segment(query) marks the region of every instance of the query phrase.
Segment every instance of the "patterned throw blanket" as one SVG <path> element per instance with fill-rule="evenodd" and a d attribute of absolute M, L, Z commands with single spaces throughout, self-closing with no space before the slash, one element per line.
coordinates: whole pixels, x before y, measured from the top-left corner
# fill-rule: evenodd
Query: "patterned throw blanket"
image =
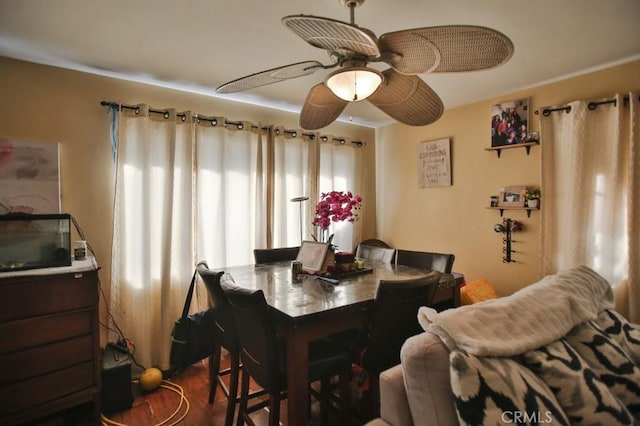
<path fill-rule="evenodd" d="M 624 425 L 640 425 L 640 326 L 629 322 L 613 310 L 613 293 L 607 281 L 588 267 L 582 266 L 544 279 L 507 297 L 438 313 L 432 309 L 422 307 L 418 319 L 425 330 L 438 335 L 449 349 L 451 384 L 460 424 L 472 425 L 497 424 Z"/>
<path fill-rule="evenodd" d="M 418 319 L 423 329 L 439 336 L 450 350 L 459 349 L 469 354 L 480 356 L 510 356 L 520 354 L 555 341 L 568 333 L 574 326 L 587 320 L 595 319 L 600 312 L 613 306 L 613 293 L 610 285 L 604 278 L 588 267 L 582 266 L 554 275 L 548 276 L 536 283 L 526 287 L 509 296 L 448 310 L 438 313 L 433 309 L 424 307 L 419 310 Z"/>

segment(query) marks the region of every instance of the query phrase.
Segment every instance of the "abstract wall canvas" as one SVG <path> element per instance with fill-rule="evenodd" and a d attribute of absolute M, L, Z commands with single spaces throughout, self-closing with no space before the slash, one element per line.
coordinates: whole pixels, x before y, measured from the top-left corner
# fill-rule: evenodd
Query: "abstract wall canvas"
<path fill-rule="evenodd" d="M 58 143 L 15 140 L 0 137 L 0 214 L 11 213 L 60 213 L 59 147 Z"/>

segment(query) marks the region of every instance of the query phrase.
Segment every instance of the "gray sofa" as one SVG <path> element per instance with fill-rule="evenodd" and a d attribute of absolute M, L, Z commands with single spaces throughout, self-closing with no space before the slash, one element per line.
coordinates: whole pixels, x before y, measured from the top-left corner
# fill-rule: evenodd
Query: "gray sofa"
<path fill-rule="evenodd" d="M 513 423 L 496 416 L 495 402 L 475 387 L 479 377 L 491 386 L 516 400 L 523 387 L 529 392 L 533 388 L 538 402 L 544 401 L 534 409 L 553 420 L 539 423 L 564 424 L 640 424 L 640 326 L 628 322 L 612 309 L 610 285 L 589 268 L 582 267 L 554 276 L 548 277 L 511 296 L 449 311 L 444 316 L 429 310 L 419 312 L 419 318 L 426 331 L 407 340 L 401 350 L 401 364 L 380 374 L 380 418 L 370 422 L 368 426 L 381 425 L 404 426 Z M 448 321 L 452 319 L 474 324 L 472 333 L 486 334 L 478 339 L 467 330 L 457 330 Z M 480 405 L 462 407 L 468 417 L 465 422 L 459 419 L 456 405 L 478 399 Z M 495 385 L 486 366 L 506 376 L 507 380 Z M 592 341 L 605 341 L 594 358 L 588 343 Z M 622 369 L 613 372 L 599 361 L 604 358 Z M 564 368 L 572 355 L 580 368 Z M 547 307 L 562 313 L 550 316 Z M 536 327 L 545 329 L 536 337 Z M 528 313 L 522 309 L 523 303 L 530 308 Z M 487 313 L 496 320 L 487 322 Z M 553 301 L 544 300 L 551 292 Z M 455 369 L 450 362 L 450 355 L 456 364 Z M 533 306 L 531 299 L 542 301 Z M 495 338 L 495 344 L 483 345 Z M 472 374 L 461 378 L 468 370 Z M 531 410 L 531 404 L 522 410 Z"/>
<path fill-rule="evenodd" d="M 431 425 L 458 425 L 458 420 L 455 408 L 454 398 L 450 383 L 449 352 L 439 337 L 429 332 L 425 332 L 408 339 L 402 348 L 401 357 L 402 364 L 380 373 L 380 395 L 381 401 L 380 418 L 368 423 L 372 425 L 390 425 L 394 426 Z"/>

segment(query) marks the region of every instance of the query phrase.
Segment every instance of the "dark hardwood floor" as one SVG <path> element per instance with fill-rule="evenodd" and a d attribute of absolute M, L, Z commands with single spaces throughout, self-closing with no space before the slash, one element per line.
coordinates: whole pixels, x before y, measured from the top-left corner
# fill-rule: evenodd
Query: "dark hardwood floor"
<path fill-rule="evenodd" d="M 218 387 L 214 404 L 208 404 L 209 385 L 207 360 L 203 360 L 183 370 L 176 372 L 166 380 L 181 386 L 188 401 L 188 410 L 185 405 L 169 424 L 177 420 L 186 412 L 185 416 L 180 425 L 196 426 L 205 425 L 215 426 L 224 424 L 226 401 L 223 391 Z M 134 426 L 153 426 L 165 421 L 180 405 L 180 395 L 167 389 L 159 388 L 151 392 L 143 392 L 137 384 L 132 384 L 133 404 L 131 409 L 109 415 L 107 419 L 120 424 Z M 91 418 L 92 405 L 87 405 L 28 424 L 31 426 L 86 426 L 98 424 L 96 420 Z M 365 404 L 361 393 L 354 385 L 352 393 L 353 410 L 351 425 L 361 425 L 370 419 L 365 413 Z M 321 425 L 317 400 L 311 404 L 311 425 Z M 268 424 L 268 412 L 264 411 L 252 415 L 257 424 Z M 287 425 L 287 400 L 281 404 L 281 424 Z M 330 410 L 328 425 L 337 424 L 337 412 Z M 221 368 L 228 366 L 228 357 L 223 355 Z"/>

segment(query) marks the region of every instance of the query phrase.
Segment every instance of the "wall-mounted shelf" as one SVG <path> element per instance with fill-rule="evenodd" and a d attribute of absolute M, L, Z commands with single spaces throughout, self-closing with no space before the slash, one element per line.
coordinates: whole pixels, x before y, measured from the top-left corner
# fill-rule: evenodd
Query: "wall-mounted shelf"
<path fill-rule="evenodd" d="M 527 155 L 529 155 L 531 147 L 535 145 L 539 145 L 539 141 L 534 141 L 532 142 L 520 143 L 512 145 L 506 145 L 494 147 L 484 148 L 485 150 L 490 151 L 496 151 L 498 157 L 499 159 L 501 155 L 501 151 L 504 149 L 525 148 L 526 150 Z"/>
<path fill-rule="evenodd" d="M 500 211 L 500 215 L 502 218 L 505 209 L 506 210 L 525 210 L 527 213 L 527 217 L 530 217 L 531 213 L 531 211 L 537 211 L 541 209 L 538 207 L 534 208 L 524 207 L 510 207 L 504 206 L 502 207 L 486 207 L 487 209 L 498 210 Z"/>

